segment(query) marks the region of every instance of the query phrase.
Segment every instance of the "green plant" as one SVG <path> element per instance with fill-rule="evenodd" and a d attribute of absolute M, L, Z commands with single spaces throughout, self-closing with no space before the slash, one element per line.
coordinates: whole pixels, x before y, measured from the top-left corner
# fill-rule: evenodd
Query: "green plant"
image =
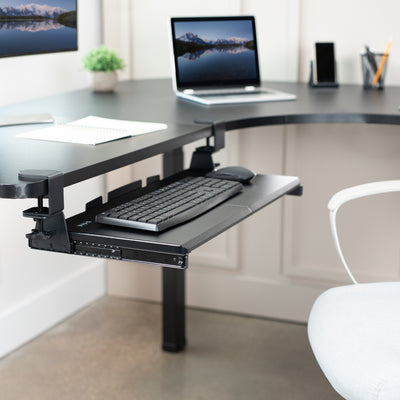
<path fill-rule="evenodd" d="M 110 49 L 103 45 L 101 46 L 90 50 L 83 58 L 83 66 L 86 70 L 93 71 L 106 71 L 108 72 L 124 68 L 125 64 L 122 58 L 120 58 L 116 51 Z"/>

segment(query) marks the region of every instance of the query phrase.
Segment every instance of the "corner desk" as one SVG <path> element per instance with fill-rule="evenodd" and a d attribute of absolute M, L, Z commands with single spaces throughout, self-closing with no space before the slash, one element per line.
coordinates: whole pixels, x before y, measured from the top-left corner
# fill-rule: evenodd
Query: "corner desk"
<path fill-rule="evenodd" d="M 203 215 L 182 225 L 159 234 L 102 226 L 93 222 L 94 212 L 104 201 L 98 198 L 87 204 L 85 212 L 66 220 L 63 213 L 63 188 L 159 154 L 163 155 L 163 177 L 175 174 L 183 169 L 183 145 L 204 139 L 207 145 L 199 149 L 200 156 L 210 159 L 212 153 L 224 147 L 226 131 L 258 126 L 309 123 L 355 123 L 400 124 L 400 113 L 397 108 L 400 103 L 400 88 L 388 87 L 380 91 L 366 91 L 359 85 L 344 85 L 337 88 L 310 88 L 305 83 L 267 82 L 265 86 L 297 94 L 297 101 L 224 105 L 208 107 L 177 99 L 172 91 L 172 85 L 169 79 L 121 81 L 114 93 L 94 93 L 89 89 L 76 91 L 2 107 L 0 115 L 51 113 L 57 123 L 64 123 L 91 115 L 117 119 L 161 122 L 169 124 L 167 130 L 93 146 L 28 140 L 15 137 L 17 133 L 38 128 L 32 125 L 2 127 L 0 138 L 0 198 L 38 198 L 38 206 L 24 212 L 24 216 L 32 218 L 37 222 L 35 228 L 27 237 L 31 248 L 74 254 L 153 263 L 163 266 L 163 350 L 175 352 L 185 348 L 185 291 L 184 270 L 188 265 L 188 255 L 192 250 L 286 194 L 301 195 L 301 183 L 298 177 L 271 175 L 257 175 L 242 193 Z M 108 194 L 111 199 L 137 187 L 141 183 L 135 182 Z M 43 207 L 43 197 L 48 197 L 48 207 Z M 151 184 L 160 178 L 152 177 L 146 183 Z"/>

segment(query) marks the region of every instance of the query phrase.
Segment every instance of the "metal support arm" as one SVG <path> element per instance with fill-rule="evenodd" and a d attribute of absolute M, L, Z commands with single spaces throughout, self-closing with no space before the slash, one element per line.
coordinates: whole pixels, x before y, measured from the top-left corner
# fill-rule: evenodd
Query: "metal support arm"
<path fill-rule="evenodd" d="M 36 223 L 35 229 L 30 233 L 25 236 L 29 239 L 29 247 L 43 250 L 47 250 L 67 253 L 71 253 L 72 249 L 66 224 L 65 217 L 63 212 L 64 204 L 63 190 L 64 186 L 64 177 L 62 173 L 58 171 L 48 170 L 24 170 L 19 173 L 19 179 L 24 181 L 35 182 L 46 181 L 48 185 L 44 185 L 46 189 L 38 195 L 38 206 L 28 209 L 23 212 L 23 217 L 33 218 Z M 48 196 L 48 207 L 43 207 L 43 198 Z"/>
<path fill-rule="evenodd" d="M 225 147 L 225 123 L 221 122 L 215 122 L 195 121 L 196 123 L 203 124 L 211 124 L 212 130 L 212 136 L 214 139 L 214 146 L 210 145 L 210 138 L 207 138 L 207 144 L 208 145 L 196 148 L 195 152 L 193 153 L 191 162 L 190 169 L 199 171 L 204 172 L 209 172 L 216 168 L 212 158 L 212 154 L 221 149 Z"/>

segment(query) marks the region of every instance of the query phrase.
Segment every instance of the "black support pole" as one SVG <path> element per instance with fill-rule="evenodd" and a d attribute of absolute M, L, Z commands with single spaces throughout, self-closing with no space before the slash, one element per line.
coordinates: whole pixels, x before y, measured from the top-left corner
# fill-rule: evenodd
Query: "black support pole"
<path fill-rule="evenodd" d="M 162 346 L 163 350 L 170 352 L 178 352 L 184 350 L 186 342 L 185 333 L 185 272 L 182 270 L 165 267 L 162 270 L 163 292 L 163 333 Z M 182 170 L 183 168 L 183 150 L 179 148 L 163 155 L 163 175 L 166 177 Z"/>
<path fill-rule="evenodd" d="M 164 267 L 162 272 L 163 284 L 163 342 L 162 346 L 163 350 L 170 352 L 178 352 L 184 350 L 186 342 L 185 335 L 185 274 L 184 270 L 175 269 Z"/>

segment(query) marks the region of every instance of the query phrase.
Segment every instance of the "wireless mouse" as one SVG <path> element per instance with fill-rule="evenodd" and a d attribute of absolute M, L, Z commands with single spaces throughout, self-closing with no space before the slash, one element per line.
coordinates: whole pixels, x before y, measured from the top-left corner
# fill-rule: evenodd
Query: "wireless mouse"
<path fill-rule="evenodd" d="M 206 175 L 210 178 L 224 179 L 236 181 L 243 183 L 247 183 L 256 175 L 252 171 L 246 168 L 239 166 L 229 166 L 231 167 L 226 167 L 215 170 Z"/>

